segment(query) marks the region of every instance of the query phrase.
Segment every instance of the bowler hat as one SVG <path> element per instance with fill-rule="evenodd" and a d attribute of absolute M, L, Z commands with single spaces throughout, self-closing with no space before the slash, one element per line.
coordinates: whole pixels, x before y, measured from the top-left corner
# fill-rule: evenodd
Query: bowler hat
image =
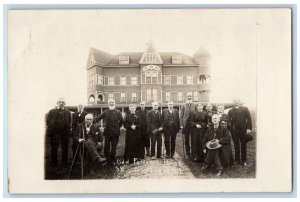
<path fill-rule="evenodd" d="M 220 142 L 216 139 L 214 139 L 206 143 L 206 147 L 209 149 L 216 149 L 221 147 L 222 145 L 218 143 Z"/>

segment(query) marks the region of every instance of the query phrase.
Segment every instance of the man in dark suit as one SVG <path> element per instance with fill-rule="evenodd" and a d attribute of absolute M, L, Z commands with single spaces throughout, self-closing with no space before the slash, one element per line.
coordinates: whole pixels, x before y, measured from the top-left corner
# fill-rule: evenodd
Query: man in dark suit
<path fill-rule="evenodd" d="M 72 134 L 73 132 L 72 139 L 73 143 L 72 143 L 73 159 L 75 154 L 75 153 L 78 143 L 78 142 L 74 137 L 74 135 L 76 131 L 79 124 L 83 123 L 87 114 L 86 110 L 85 112 L 84 109 L 84 108 L 82 104 L 79 104 L 78 107 L 77 111 L 72 115 Z"/>
<path fill-rule="evenodd" d="M 85 121 L 84 122 L 79 124 L 75 133 L 74 138 L 78 142 L 83 144 L 85 151 L 92 162 L 92 165 L 94 166 L 98 165 L 103 165 L 105 162 L 105 160 L 101 158 L 97 150 L 97 147 L 102 147 L 103 137 L 99 129 L 99 127 L 94 124 L 93 123 L 93 115 L 88 113 L 85 117 Z M 94 167 L 92 169 L 93 172 Z"/>
<path fill-rule="evenodd" d="M 171 157 L 174 158 L 175 148 L 176 137 L 177 133 L 179 130 L 180 129 L 179 116 L 178 110 L 173 108 L 173 102 L 171 101 L 169 102 L 168 103 L 168 109 L 164 109 L 162 113 L 162 125 L 164 132 L 166 153 L 166 157 L 169 158 Z"/>
<path fill-rule="evenodd" d="M 162 125 L 162 119 L 161 114 L 158 110 L 158 101 L 157 103 L 156 101 L 152 103 L 152 110 L 148 111 L 146 118 L 147 124 L 147 131 L 149 135 L 150 133 L 151 143 L 151 156 L 154 161 L 155 157 L 155 148 L 157 142 L 157 158 L 161 158 L 162 143 L 162 139 L 161 132 L 163 130 Z"/>
<path fill-rule="evenodd" d="M 245 166 L 247 166 L 247 151 L 246 142 L 247 144 L 246 137 L 245 139 L 246 135 L 250 134 L 252 129 L 252 125 L 251 116 L 249 111 L 247 107 L 241 106 L 241 102 L 238 98 L 233 100 L 235 106 L 228 112 L 227 119 L 228 128 L 230 129 L 234 145 L 235 151 L 235 163 L 240 163 Z"/>
<path fill-rule="evenodd" d="M 64 107 L 65 106 L 65 102 L 63 98 L 59 98 L 57 102 L 58 107 L 55 108 L 49 111 L 46 121 L 47 129 L 47 134 L 50 138 L 51 154 L 51 166 L 56 167 L 57 167 L 57 156 L 58 148 L 59 144 L 61 144 L 62 152 L 62 166 L 67 166 L 68 164 L 68 147 L 71 128 L 71 114 L 69 110 Z"/>
<path fill-rule="evenodd" d="M 145 153 L 144 149 L 145 150 L 146 148 L 146 152 L 147 156 L 150 156 L 150 137 L 148 133 L 147 134 L 147 129 L 146 116 L 148 111 L 145 108 L 145 103 L 143 100 L 140 104 L 140 108 L 136 113 L 136 115 L 140 118 L 141 122 L 141 128 L 142 138 L 143 148 L 143 153 Z"/>
<path fill-rule="evenodd" d="M 190 150 L 191 146 L 190 139 L 192 127 L 191 126 L 191 116 L 194 111 L 195 113 L 196 107 L 195 103 L 194 105 L 192 99 L 192 95 L 187 95 L 187 99 L 185 104 L 181 107 L 180 118 L 181 125 L 183 129 L 182 132 L 184 134 L 185 138 L 184 138 L 186 154 L 189 159 L 190 157 L 191 152 Z"/>
<path fill-rule="evenodd" d="M 124 120 L 121 113 L 117 108 L 116 110 L 115 102 L 112 98 L 108 100 L 108 105 L 109 109 L 105 110 L 102 114 L 94 119 L 94 122 L 97 122 L 101 120 L 101 119 L 105 119 L 106 125 L 104 131 L 105 143 L 104 148 L 104 152 L 107 162 L 114 166 L 116 163 L 116 151 L 119 140 L 120 133 L 120 129 L 124 122 Z"/>
<path fill-rule="evenodd" d="M 206 170 L 212 166 L 214 163 L 214 167 L 217 171 L 216 176 L 221 176 L 222 172 L 224 166 L 228 166 L 230 163 L 231 151 L 231 147 L 230 143 L 231 139 L 228 130 L 220 125 L 220 116 L 216 114 L 215 113 L 212 117 L 212 126 L 208 128 L 204 137 L 202 141 L 202 144 L 203 152 L 207 154 L 205 158 L 205 162 L 202 167 L 201 170 Z"/>

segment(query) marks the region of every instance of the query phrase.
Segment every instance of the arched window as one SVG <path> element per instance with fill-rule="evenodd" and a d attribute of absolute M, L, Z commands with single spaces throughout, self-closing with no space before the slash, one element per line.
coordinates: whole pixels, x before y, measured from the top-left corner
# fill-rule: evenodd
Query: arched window
<path fill-rule="evenodd" d="M 99 94 L 98 95 L 98 101 L 101 102 L 105 102 L 104 97 L 105 96 L 101 93 Z"/>
<path fill-rule="evenodd" d="M 91 94 L 88 99 L 89 102 L 91 103 L 95 102 L 95 96 L 92 94 Z"/>
<path fill-rule="evenodd" d="M 199 76 L 199 83 L 203 84 L 204 83 L 206 82 L 206 75 L 202 74 Z"/>

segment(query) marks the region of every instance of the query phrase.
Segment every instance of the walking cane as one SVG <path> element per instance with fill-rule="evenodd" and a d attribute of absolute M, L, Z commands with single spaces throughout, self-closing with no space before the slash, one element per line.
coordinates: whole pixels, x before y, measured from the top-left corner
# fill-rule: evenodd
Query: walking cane
<path fill-rule="evenodd" d="M 69 180 L 70 174 L 71 174 L 75 159 L 76 159 L 77 154 L 79 146 L 79 142 L 78 144 L 75 152 L 75 154 L 73 158 L 71 166 L 69 171 L 68 178 Z"/>
<path fill-rule="evenodd" d="M 182 140 L 183 148 L 182 146 L 183 150 L 183 154 L 185 160 L 186 159 L 185 150 L 185 140 L 183 132 L 181 132 L 182 136 Z M 183 130 L 182 129 L 182 131 L 183 131 Z"/>
<path fill-rule="evenodd" d="M 83 180 L 83 172 L 84 164 L 83 166 L 84 160 L 83 162 L 84 154 L 84 142 L 82 142 L 82 147 L 81 162 L 81 176 Z M 84 129 L 82 125 L 82 130 L 83 139 L 85 139 L 84 134 L 84 130 L 83 129 Z"/>
<path fill-rule="evenodd" d="M 165 158 L 165 149 L 164 145 L 165 141 L 164 134 L 162 134 L 162 157 Z"/>

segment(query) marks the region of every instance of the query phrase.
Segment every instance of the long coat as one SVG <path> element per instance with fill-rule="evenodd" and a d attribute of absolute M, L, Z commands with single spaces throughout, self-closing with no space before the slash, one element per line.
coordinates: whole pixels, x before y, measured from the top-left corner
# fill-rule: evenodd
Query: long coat
<path fill-rule="evenodd" d="M 185 134 L 190 132 L 190 121 L 192 112 L 196 111 L 196 105 L 193 103 L 190 104 L 190 105 L 186 103 L 187 104 L 185 104 L 181 107 L 180 118 L 180 123 L 182 127 L 183 125 L 183 133 Z"/>
<path fill-rule="evenodd" d="M 59 111 L 59 109 L 57 108 L 53 109 L 52 109 L 48 112 L 46 120 L 47 129 L 46 134 L 51 137 L 54 131 L 53 130 L 55 127 L 55 125 Z M 69 110 L 65 108 L 64 107 L 65 130 L 65 135 L 69 135 L 70 134 L 71 126 L 71 114 Z"/>
<path fill-rule="evenodd" d="M 72 118 L 72 130 L 75 134 L 78 125 L 84 122 L 85 121 L 85 117 L 87 114 L 87 112 L 86 111 L 82 111 L 82 112 L 80 115 L 78 111 L 77 111 L 73 113 Z"/>
<path fill-rule="evenodd" d="M 118 109 L 112 109 L 114 110 L 107 109 L 99 116 L 94 119 L 94 122 L 97 122 L 101 120 L 101 119 L 105 119 L 106 123 L 106 124 L 103 135 L 106 136 L 110 137 L 115 136 L 119 136 L 120 134 L 120 129 L 124 122 L 124 120 L 121 113 Z"/>
<path fill-rule="evenodd" d="M 172 114 L 171 113 L 169 110 L 170 109 L 164 109 L 162 112 L 162 126 L 163 128 L 173 126 L 171 127 L 176 127 L 174 128 L 176 132 L 178 132 L 180 128 L 179 113 L 177 109 L 173 109 Z"/>
<path fill-rule="evenodd" d="M 230 130 L 235 129 L 242 130 L 240 131 L 246 132 L 246 129 L 248 129 L 252 130 L 252 125 L 251 116 L 249 111 L 247 107 L 241 106 L 238 107 L 240 108 L 233 108 L 228 112 L 227 119 L 228 126 Z"/>
<path fill-rule="evenodd" d="M 141 131 L 143 143 L 144 147 L 149 147 L 150 145 L 150 138 L 148 133 L 147 132 L 147 127 L 146 116 L 148 111 L 145 109 L 144 111 L 140 110 L 136 111 L 136 115 L 140 118 L 141 122 Z"/>
<path fill-rule="evenodd" d="M 206 148 L 206 143 L 211 140 L 214 139 L 218 139 L 220 144 L 222 145 L 221 149 L 219 149 L 220 153 L 220 159 L 223 166 L 226 166 L 230 164 L 231 160 L 231 154 L 232 156 L 231 147 L 231 138 L 227 129 L 222 127 L 220 124 L 219 126 L 216 130 L 215 132 L 214 127 L 210 127 L 208 128 L 202 141 L 202 148 Z M 215 138 L 214 136 L 215 134 Z"/>
<path fill-rule="evenodd" d="M 142 126 L 140 118 L 135 114 L 128 114 L 127 116 L 126 114 L 124 126 L 126 130 L 125 147 L 124 159 L 127 161 L 132 162 L 134 158 L 143 158 L 143 147 L 141 130 L 141 126 Z M 134 124 L 136 126 L 135 130 L 134 130 L 130 127 Z"/>
<path fill-rule="evenodd" d="M 200 112 L 198 111 L 194 111 L 191 116 L 191 120 L 192 134 L 197 134 L 201 136 L 202 139 L 204 135 L 207 127 L 207 123 L 206 114 L 204 111 Z M 201 128 L 197 128 L 196 125 L 197 124 L 198 124 L 202 127 Z"/>

